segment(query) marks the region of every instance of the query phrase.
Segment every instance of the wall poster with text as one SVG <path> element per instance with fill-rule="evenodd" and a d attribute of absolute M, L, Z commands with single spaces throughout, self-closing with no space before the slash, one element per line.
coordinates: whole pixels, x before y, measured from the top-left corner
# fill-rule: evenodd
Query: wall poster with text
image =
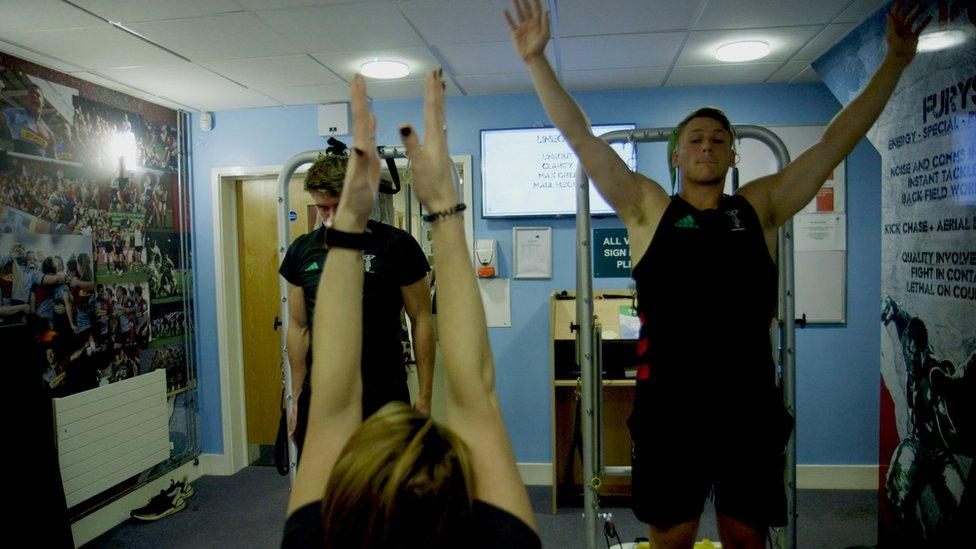
<path fill-rule="evenodd" d="M 890 101 L 868 136 L 881 156 L 881 236 L 880 357 L 881 373 L 879 461 L 879 547 L 954 547 L 970 537 L 969 526 L 976 515 L 973 462 L 976 451 L 976 259 L 976 8 L 970 1 L 946 0 L 925 4 L 931 20 L 926 32 L 951 31 L 965 38 L 954 46 L 937 51 L 920 51 L 902 75 Z M 813 66 L 843 105 L 849 103 L 864 87 L 885 54 L 885 9 L 880 10 Z"/>

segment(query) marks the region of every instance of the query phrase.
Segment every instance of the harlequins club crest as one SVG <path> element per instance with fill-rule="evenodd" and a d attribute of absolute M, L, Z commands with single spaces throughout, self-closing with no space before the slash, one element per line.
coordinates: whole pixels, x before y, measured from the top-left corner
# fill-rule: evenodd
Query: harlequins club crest
<path fill-rule="evenodd" d="M 738 216 L 740 210 L 735 209 L 724 212 L 729 216 L 732 225 L 731 231 L 740 231 L 745 230 Z"/>
<path fill-rule="evenodd" d="M 363 254 L 364 268 L 365 273 L 375 274 L 374 267 L 372 262 L 377 257 L 373 254 Z"/>

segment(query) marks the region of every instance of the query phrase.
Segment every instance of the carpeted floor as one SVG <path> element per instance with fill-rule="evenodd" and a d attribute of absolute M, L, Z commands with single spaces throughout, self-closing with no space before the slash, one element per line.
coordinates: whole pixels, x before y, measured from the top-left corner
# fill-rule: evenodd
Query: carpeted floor
<path fill-rule="evenodd" d="M 278 547 L 288 496 L 288 479 L 278 475 L 273 467 L 250 467 L 231 477 L 204 476 L 193 483 L 196 493 L 183 511 L 161 520 L 149 523 L 126 522 L 87 544 L 85 548 L 230 548 L 237 549 Z M 875 545 L 877 538 L 877 491 L 817 491 L 801 490 L 798 495 L 798 548 L 841 548 L 858 545 Z M 561 508 L 555 516 L 549 509 L 550 488 L 534 486 L 529 489 L 544 547 L 570 549 L 582 546 L 582 516 L 580 508 Z M 622 540 L 626 542 L 647 534 L 647 527 L 636 520 L 630 510 L 625 508 L 609 508 Z M 707 505 L 699 536 L 717 540 L 714 514 Z"/>

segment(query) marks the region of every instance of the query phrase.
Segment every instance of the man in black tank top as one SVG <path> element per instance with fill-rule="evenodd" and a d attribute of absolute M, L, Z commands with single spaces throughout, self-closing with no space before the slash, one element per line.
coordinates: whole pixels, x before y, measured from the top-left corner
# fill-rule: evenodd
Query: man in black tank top
<path fill-rule="evenodd" d="M 639 519 L 650 524 L 652 546 L 692 547 L 706 496 L 714 493 L 722 546 L 762 547 L 769 526 L 786 524 L 782 453 L 792 427 L 776 389 L 769 330 L 776 303 L 776 236 L 778 228 L 810 202 L 835 167 L 847 156 L 879 116 L 904 70 L 915 55 L 918 36 L 928 21 L 918 3 L 893 7 L 888 20 L 888 54 L 862 93 L 832 120 L 820 141 L 780 171 L 745 185 L 733 196 L 722 195 L 726 173 L 735 164 L 734 131 L 724 113 L 714 108 L 703 108 L 687 116 L 676 128 L 668 161 L 680 174 L 680 193 L 670 197 L 657 182 L 630 170 L 611 147 L 591 133 L 589 121 L 558 80 L 543 52 L 549 39 L 549 14 L 526 0 L 515 0 L 517 19 L 509 14 L 514 46 L 528 68 L 547 113 L 627 229 L 642 324 L 634 411 L 628 421 L 633 439 L 633 507 Z"/>

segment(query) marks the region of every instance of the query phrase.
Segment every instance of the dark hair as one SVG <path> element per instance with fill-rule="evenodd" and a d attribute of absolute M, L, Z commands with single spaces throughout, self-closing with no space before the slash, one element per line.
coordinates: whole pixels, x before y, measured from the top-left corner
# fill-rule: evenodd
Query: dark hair
<path fill-rule="evenodd" d="M 42 273 L 47 274 L 56 274 L 57 272 L 54 261 L 54 256 L 47 256 L 43 261 L 41 265 L 41 269 Z"/>
<path fill-rule="evenodd" d="M 928 336 L 927 329 L 924 323 L 916 317 L 913 317 L 908 323 L 906 327 L 905 334 L 906 340 L 912 340 L 915 344 L 916 348 L 919 352 L 923 352 L 928 346 Z"/>
<path fill-rule="evenodd" d="M 306 191 L 321 191 L 337 197 L 342 193 L 348 157 L 344 155 L 327 154 L 319 154 L 305 175 L 304 187 Z"/>
<path fill-rule="evenodd" d="M 734 150 L 734 141 L 736 133 L 730 122 L 728 117 L 725 112 L 718 108 L 709 106 L 700 108 L 686 116 L 675 128 L 675 136 L 680 137 L 681 132 L 692 119 L 697 118 L 708 118 L 718 121 L 722 126 L 730 135 L 732 139 L 731 145 Z"/>

